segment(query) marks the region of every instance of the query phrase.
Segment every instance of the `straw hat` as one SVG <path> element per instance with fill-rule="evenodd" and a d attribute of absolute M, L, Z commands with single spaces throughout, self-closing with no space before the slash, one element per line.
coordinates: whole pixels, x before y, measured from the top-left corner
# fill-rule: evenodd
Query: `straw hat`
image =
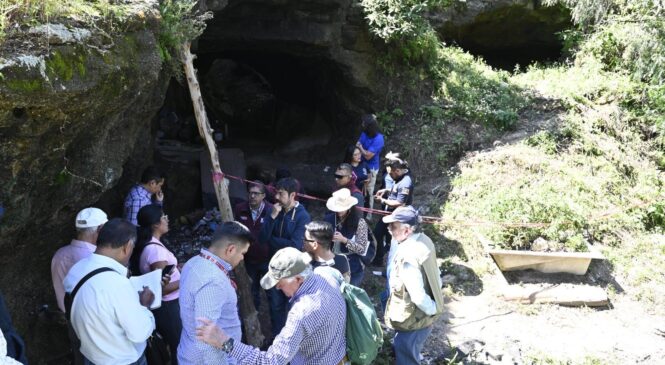
<path fill-rule="evenodd" d="M 359 203 L 356 197 L 351 196 L 351 191 L 347 188 L 342 188 L 342 189 L 335 191 L 329 199 L 327 200 L 326 207 L 330 210 L 334 212 L 340 212 L 348 210 L 355 205 Z"/>

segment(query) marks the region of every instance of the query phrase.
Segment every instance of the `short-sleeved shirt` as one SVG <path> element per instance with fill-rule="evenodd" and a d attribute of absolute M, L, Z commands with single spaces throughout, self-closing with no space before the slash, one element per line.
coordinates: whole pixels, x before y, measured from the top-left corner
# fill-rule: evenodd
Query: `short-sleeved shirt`
<path fill-rule="evenodd" d="M 380 154 L 384 146 L 384 138 L 382 134 L 378 133 L 372 138 L 368 137 L 365 132 L 362 132 L 360 136 L 359 141 L 365 150 L 369 151 L 374 153 L 374 156 L 368 160 L 363 156 L 363 161 L 366 161 L 369 169 L 372 170 L 378 170 L 379 166 Z"/>
<path fill-rule="evenodd" d="M 145 246 L 141 254 L 139 264 L 139 268 L 142 274 L 152 271 L 149 266 L 157 262 L 166 261 L 167 265 L 177 265 L 177 260 L 173 253 L 170 252 L 157 238 L 153 237 L 151 241 L 156 243 L 154 244 L 150 244 Z M 161 300 L 168 301 L 178 299 L 179 295 L 179 290 L 176 290 L 163 296 Z M 180 272 L 176 266 L 171 273 L 171 277 L 170 282 L 174 282 L 180 280 Z"/>
<path fill-rule="evenodd" d="M 388 200 L 396 200 L 405 205 L 412 205 L 413 187 L 413 183 L 411 178 L 409 174 L 407 173 L 395 181 L 393 185 L 390 189 Z"/>
<path fill-rule="evenodd" d="M 356 175 L 357 179 L 356 180 L 356 186 L 360 189 L 362 190 L 364 184 L 368 177 L 369 170 L 365 161 L 361 161 L 358 165 L 358 166 L 353 167 L 353 171 Z"/>
<path fill-rule="evenodd" d="M 348 259 L 345 255 L 338 254 L 331 260 L 325 261 L 321 261 L 311 260 L 311 264 L 314 269 L 318 267 L 325 266 L 331 267 L 339 271 L 343 275 L 350 275 L 350 268 L 349 264 Z"/>

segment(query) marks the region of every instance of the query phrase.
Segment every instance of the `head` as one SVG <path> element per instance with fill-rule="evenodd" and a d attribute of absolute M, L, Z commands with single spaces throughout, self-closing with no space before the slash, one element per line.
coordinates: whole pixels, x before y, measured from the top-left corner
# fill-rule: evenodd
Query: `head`
<path fill-rule="evenodd" d="M 243 260 L 246 253 L 253 238 L 248 228 L 239 222 L 232 221 L 222 223 L 215 231 L 207 249 L 212 253 L 223 259 L 230 264 L 234 268 Z"/>
<path fill-rule="evenodd" d="M 408 172 L 408 166 L 407 162 L 401 159 L 397 158 L 398 159 L 390 159 L 386 162 L 386 166 L 390 176 L 393 180 L 397 180 Z"/>
<path fill-rule="evenodd" d="M 100 231 L 103 226 L 108 220 L 106 213 L 97 208 L 85 208 L 78 213 L 75 220 L 75 225 L 77 233 L 77 239 L 94 244 L 96 243 Z"/>
<path fill-rule="evenodd" d="M 352 210 L 357 210 L 353 207 L 358 204 L 358 200 L 352 196 L 350 190 L 346 188 L 342 188 L 334 192 L 330 198 L 326 201 L 326 207 L 331 211 L 336 213 L 338 217 L 343 217 L 348 214 Z"/>
<path fill-rule="evenodd" d="M 366 114 L 361 117 L 363 131 L 370 137 L 375 137 L 379 132 L 378 123 L 375 115 L 373 114 Z"/>
<path fill-rule="evenodd" d="M 350 164 L 355 164 L 360 163 L 362 159 L 362 155 L 360 150 L 357 146 L 353 145 L 349 145 L 351 146 L 348 146 L 345 152 L 345 157 L 343 162 Z"/>
<path fill-rule="evenodd" d="M 151 204 L 145 206 L 140 209 L 137 215 L 137 222 L 139 226 L 139 233 L 138 241 L 141 242 L 143 237 L 141 237 L 144 232 L 146 236 L 148 235 L 156 237 L 160 237 L 169 231 L 169 223 L 168 216 L 164 214 L 162 207 L 156 204 Z M 150 237 L 146 238 L 150 240 Z"/>
<path fill-rule="evenodd" d="M 312 269 L 310 264 L 311 258 L 307 253 L 303 253 L 292 247 L 288 247 L 277 251 L 270 261 L 269 266 L 269 271 L 265 274 L 261 280 L 261 286 L 266 290 L 276 287 L 281 290 L 288 297 L 292 297 L 300 287 L 312 274 Z"/>
<path fill-rule="evenodd" d="M 156 166 L 151 166 L 146 168 L 142 174 L 140 183 L 151 193 L 157 193 L 161 191 L 165 180 L 165 176 Z"/>
<path fill-rule="evenodd" d="M 389 215 L 382 218 L 383 222 L 388 224 L 388 231 L 397 242 L 401 242 L 405 240 L 414 233 L 420 221 L 420 217 L 416 209 L 411 206 L 403 206 L 396 209 Z"/>
<path fill-rule="evenodd" d="M 335 172 L 335 182 L 338 187 L 342 187 L 346 186 L 352 182 L 353 174 L 353 168 L 350 164 L 346 163 L 341 163 L 337 168 Z"/>
<path fill-rule="evenodd" d="M 101 229 L 98 236 L 96 253 L 110 257 L 114 259 L 123 265 L 127 266 L 133 251 L 136 240 L 136 229 L 134 225 L 120 218 L 114 218 L 105 223 Z"/>
<path fill-rule="evenodd" d="M 275 197 L 276 201 L 284 207 L 290 207 L 295 204 L 296 196 L 298 189 L 298 183 L 293 178 L 289 177 L 279 180 L 275 185 L 275 191 L 276 189 Z"/>
<path fill-rule="evenodd" d="M 261 181 L 255 180 L 248 184 L 248 199 L 250 207 L 254 208 L 254 209 L 259 207 L 261 203 L 265 198 L 266 194 L 266 190 L 265 186 Z"/>
<path fill-rule="evenodd" d="M 315 257 L 320 253 L 330 251 L 332 246 L 332 240 L 334 232 L 332 225 L 330 223 L 322 221 L 312 221 L 305 226 L 305 234 L 303 246 L 304 251 Z"/>

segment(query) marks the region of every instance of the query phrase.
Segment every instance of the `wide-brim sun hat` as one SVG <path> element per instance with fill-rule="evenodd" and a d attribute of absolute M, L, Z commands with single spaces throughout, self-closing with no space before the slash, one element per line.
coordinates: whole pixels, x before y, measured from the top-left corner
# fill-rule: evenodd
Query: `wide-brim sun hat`
<path fill-rule="evenodd" d="M 342 188 L 342 189 L 335 191 L 330 198 L 326 201 L 326 206 L 330 211 L 337 212 L 342 212 L 348 210 L 352 207 L 358 204 L 358 199 L 352 196 L 350 190 L 347 188 Z"/>

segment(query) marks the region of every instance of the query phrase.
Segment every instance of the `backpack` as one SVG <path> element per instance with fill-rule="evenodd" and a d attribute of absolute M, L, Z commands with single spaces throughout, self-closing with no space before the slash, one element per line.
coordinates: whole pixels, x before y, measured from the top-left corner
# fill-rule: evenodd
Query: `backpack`
<path fill-rule="evenodd" d="M 340 288 L 346 304 L 346 350 L 349 361 L 354 365 L 364 365 L 371 364 L 376 357 L 383 343 L 383 332 L 375 311 L 374 307 L 367 293 L 361 288 L 346 283 L 342 283 Z"/>
<path fill-rule="evenodd" d="M 147 246 L 154 244 L 158 244 L 159 243 L 152 241 L 147 242 L 141 247 L 137 249 L 135 248 L 130 258 L 129 267 L 130 272 L 132 276 L 136 276 L 141 275 L 140 268 L 140 258 L 143 251 Z"/>
<path fill-rule="evenodd" d="M 369 224 L 367 224 L 368 230 L 368 239 L 370 242 L 367 250 L 365 255 L 359 255 L 364 265 L 367 266 L 371 264 L 374 259 L 376 255 L 377 241 L 371 229 Z"/>

